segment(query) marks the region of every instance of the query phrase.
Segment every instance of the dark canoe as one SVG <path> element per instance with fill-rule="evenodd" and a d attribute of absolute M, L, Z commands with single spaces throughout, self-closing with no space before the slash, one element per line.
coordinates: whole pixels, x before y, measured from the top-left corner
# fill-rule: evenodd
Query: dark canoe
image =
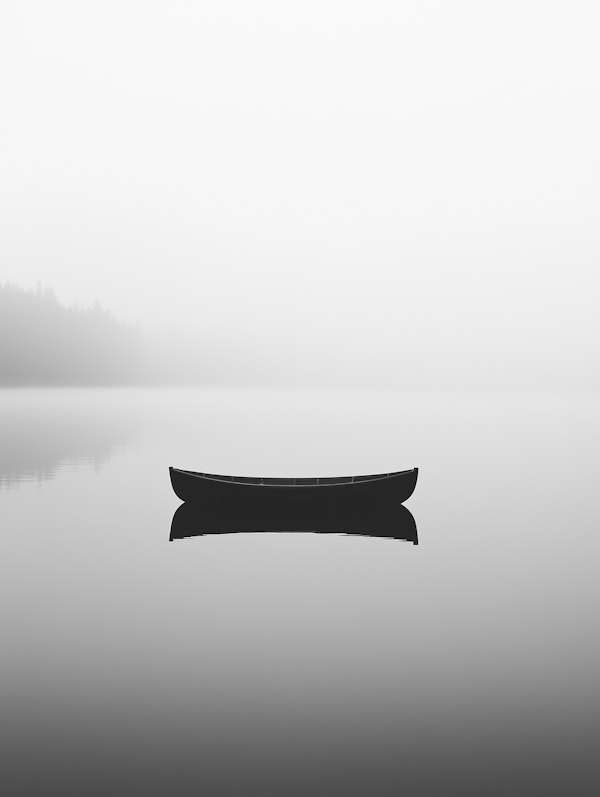
<path fill-rule="evenodd" d="M 415 489 L 418 473 L 418 468 L 393 473 L 333 478 L 269 478 L 226 476 L 189 471 L 170 467 L 170 478 L 175 493 L 182 501 L 209 504 L 225 504 L 242 499 L 250 501 L 254 500 L 262 502 L 266 497 L 273 504 L 292 506 L 310 502 L 331 503 L 343 505 L 360 504 L 375 504 L 380 501 L 389 499 L 400 503 L 406 501 Z"/>

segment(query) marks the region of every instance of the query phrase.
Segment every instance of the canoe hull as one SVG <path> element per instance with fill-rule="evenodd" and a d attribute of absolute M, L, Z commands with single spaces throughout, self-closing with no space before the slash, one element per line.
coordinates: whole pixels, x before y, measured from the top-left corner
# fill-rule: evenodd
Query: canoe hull
<path fill-rule="evenodd" d="M 204 506 L 224 506 L 241 501 L 249 505 L 256 501 L 262 505 L 266 499 L 272 506 L 280 506 L 289 509 L 306 505 L 319 506 L 342 506 L 346 508 L 355 504 L 362 506 L 375 505 L 381 501 L 391 500 L 401 504 L 410 497 L 415 489 L 418 473 L 418 468 L 379 477 L 355 477 L 358 481 L 328 479 L 319 484 L 268 483 L 273 482 L 305 482 L 310 480 L 275 480 L 265 479 L 263 483 L 251 484 L 237 481 L 232 477 L 217 477 L 182 470 L 170 467 L 170 476 L 173 490 L 183 502 L 200 504 Z"/>

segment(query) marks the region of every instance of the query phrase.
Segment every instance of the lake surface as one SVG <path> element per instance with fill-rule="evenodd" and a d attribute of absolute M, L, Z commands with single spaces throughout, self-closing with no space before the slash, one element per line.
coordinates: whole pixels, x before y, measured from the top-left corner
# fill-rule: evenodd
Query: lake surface
<path fill-rule="evenodd" d="M 578 795 L 599 793 L 600 695 L 600 541 L 597 504 L 600 470 L 599 396 L 258 390 L 54 390 L 0 390 L 0 493 L 2 633 L 0 716 L 7 794 L 135 794 Z M 249 476 L 330 476 L 385 472 L 419 466 L 419 483 L 407 506 L 416 519 L 420 543 L 339 535 L 293 534 L 240 534 L 169 541 L 171 519 L 179 503 L 169 483 L 168 466 Z"/>

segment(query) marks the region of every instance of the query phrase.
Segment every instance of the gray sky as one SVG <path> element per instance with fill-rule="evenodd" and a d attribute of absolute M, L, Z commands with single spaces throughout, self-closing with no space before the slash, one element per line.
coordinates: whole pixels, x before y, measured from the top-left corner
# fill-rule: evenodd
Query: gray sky
<path fill-rule="evenodd" d="M 586 377 L 597 358 L 598 323 L 600 79 L 600 3 L 579 0 L 496 2 L 172 2 L 4 2 L 0 11 L 0 215 L 0 279 L 52 285 L 62 301 L 88 304 L 97 298 L 117 316 L 156 330 L 172 328 L 225 348 L 320 358 L 325 372 L 331 360 L 364 363 L 366 376 L 411 357 L 413 370 L 425 361 L 440 375 L 485 361 L 500 371 L 554 373 L 558 367 L 575 382 Z"/>

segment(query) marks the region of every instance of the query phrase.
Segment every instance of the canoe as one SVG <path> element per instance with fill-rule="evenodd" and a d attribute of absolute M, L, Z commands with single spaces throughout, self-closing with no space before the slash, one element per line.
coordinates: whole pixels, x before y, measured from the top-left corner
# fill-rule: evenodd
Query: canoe
<path fill-rule="evenodd" d="M 374 504 L 381 500 L 392 499 L 399 504 L 406 501 L 415 490 L 419 468 L 383 474 L 330 478 L 282 478 L 226 476 L 185 470 L 170 467 L 169 471 L 174 492 L 184 502 L 222 505 L 242 499 L 263 501 L 266 497 L 273 504 L 292 506 L 308 502 L 339 505 Z"/>
<path fill-rule="evenodd" d="M 192 537 L 255 532 L 302 532 L 321 534 L 352 535 L 410 541 L 417 546 L 418 540 L 415 519 L 408 509 L 394 500 L 381 500 L 374 509 L 342 505 L 338 507 L 309 499 L 293 506 L 288 503 L 280 505 L 269 500 L 269 491 L 263 491 L 262 496 L 259 500 L 242 499 L 221 507 L 205 507 L 196 503 L 181 503 L 173 515 L 170 536 L 171 541 Z"/>

